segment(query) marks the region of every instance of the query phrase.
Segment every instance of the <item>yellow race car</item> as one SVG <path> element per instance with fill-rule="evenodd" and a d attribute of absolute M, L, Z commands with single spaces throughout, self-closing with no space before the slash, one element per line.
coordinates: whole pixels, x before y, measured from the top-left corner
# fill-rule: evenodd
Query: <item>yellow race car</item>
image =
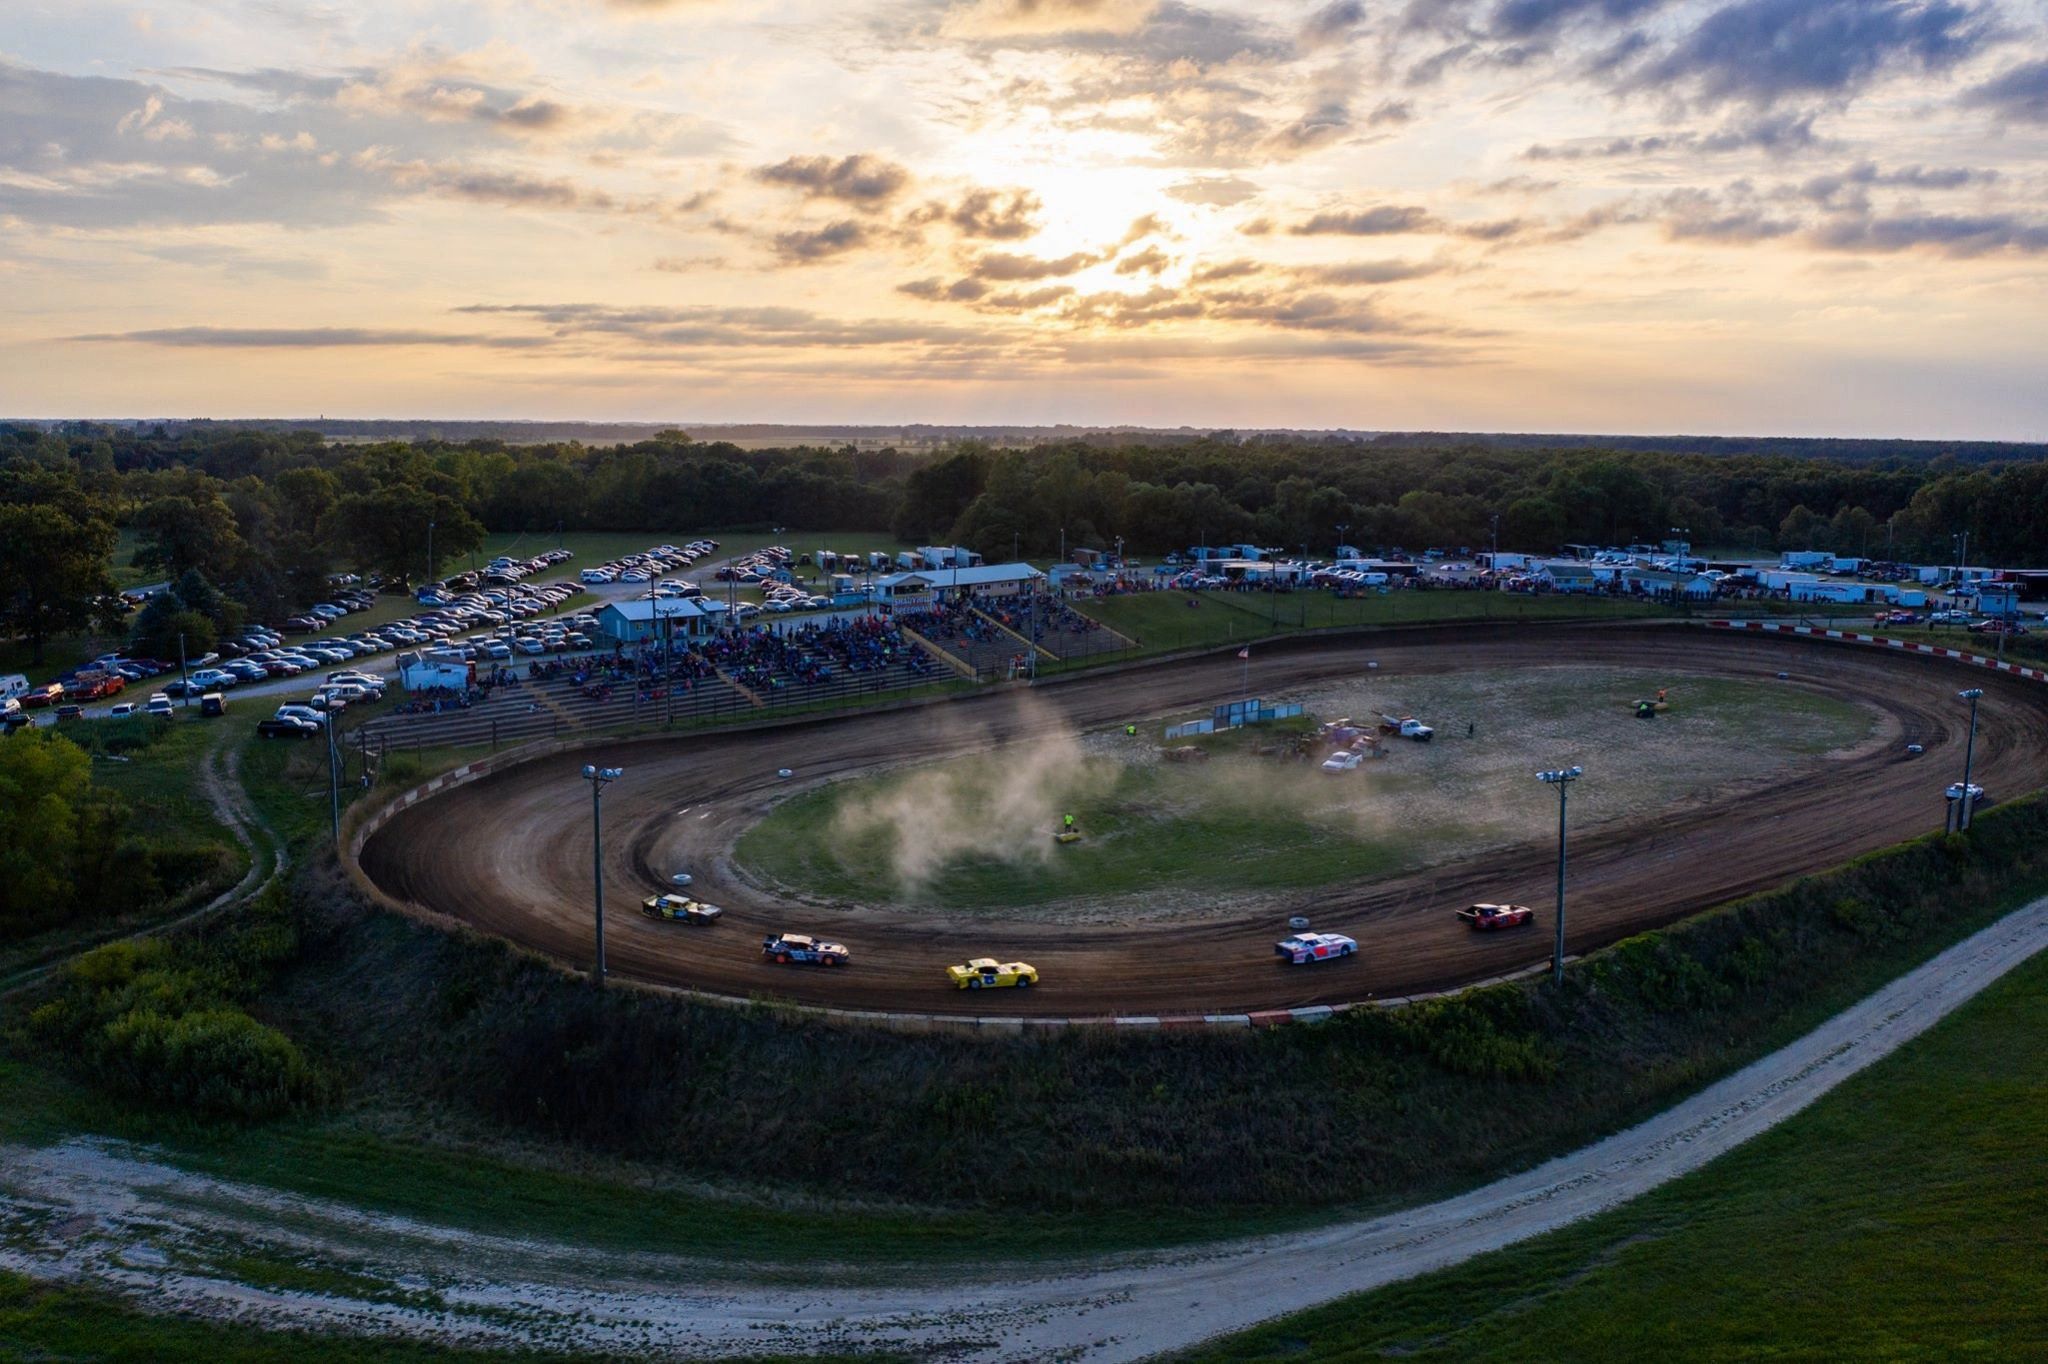
<path fill-rule="evenodd" d="M 947 968 L 948 979 L 956 989 L 979 989 L 1004 987 L 1027 988 L 1037 983 L 1038 973 L 1035 967 L 1021 962 L 1001 963 L 989 958 L 981 958 Z"/>

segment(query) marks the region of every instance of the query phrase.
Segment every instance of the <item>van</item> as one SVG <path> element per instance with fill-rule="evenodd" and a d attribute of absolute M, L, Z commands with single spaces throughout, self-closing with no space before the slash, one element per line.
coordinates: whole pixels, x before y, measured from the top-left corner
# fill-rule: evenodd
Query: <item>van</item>
<path fill-rule="evenodd" d="M 201 696 L 201 716 L 210 718 L 224 716 L 227 702 L 225 696 L 218 692 L 208 692 Z"/>

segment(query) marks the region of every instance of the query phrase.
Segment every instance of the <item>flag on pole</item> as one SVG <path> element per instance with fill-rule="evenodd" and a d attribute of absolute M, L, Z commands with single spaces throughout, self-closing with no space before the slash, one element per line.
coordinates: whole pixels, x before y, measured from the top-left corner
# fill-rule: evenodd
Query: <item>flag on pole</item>
<path fill-rule="evenodd" d="M 1238 652 L 1237 657 L 1242 660 L 1248 660 L 1250 655 L 1248 646 Z"/>

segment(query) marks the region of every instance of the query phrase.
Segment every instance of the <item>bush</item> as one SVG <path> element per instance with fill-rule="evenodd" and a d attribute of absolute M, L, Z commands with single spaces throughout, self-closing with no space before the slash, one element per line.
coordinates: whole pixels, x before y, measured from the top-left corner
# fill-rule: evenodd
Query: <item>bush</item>
<path fill-rule="evenodd" d="M 297 927 L 281 887 L 274 885 L 213 932 L 179 940 L 153 939 L 112 943 L 81 956 L 66 969 L 60 993 L 29 1015 L 29 1037 L 62 1056 L 87 1080 L 139 1101 L 204 1117 L 251 1121 L 269 1118 L 311 1102 L 319 1093 L 316 1072 L 285 1034 L 256 1020 L 242 1007 L 298 949 Z"/>

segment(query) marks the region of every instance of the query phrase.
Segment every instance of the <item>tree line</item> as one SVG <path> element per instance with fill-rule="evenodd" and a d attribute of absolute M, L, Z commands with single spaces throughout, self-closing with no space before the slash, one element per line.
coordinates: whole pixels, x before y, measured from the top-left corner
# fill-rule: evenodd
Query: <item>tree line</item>
<path fill-rule="evenodd" d="M 320 598 L 329 574 L 347 569 L 414 584 L 436 567 L 462 562 L 493 532 L 641 531 L 670 536 L 710 529 L 888 530 L 910 541 L 964 543 L 991 557 L 1112 545 L 1152 554 L 1201 542 L 1250 542 L 1325 555 L 1341 541 L 1368 548 L 1487 547 L 1550 553 L 1563 543 L 1657 542 L 1677 530 L 1699 547 L 1756 552 L 1812 548 L 1879 558 L 1948 562 L 1967 531 L 1972 561 L 2032 567 L 2048 560 L 2048 464 L 2020 446 L 2009 462 L 1950 455 L 1843 458 L 1442 442 L 1211 436 L 1140 443 L 1126 435 L 1014 450 L 968 441 L 937 453 L 815 447 L 751 450 L 668 431 L 623 445 L 509 444 L 499 439 L 339 442 L 311 432 L 208 425 L 168 428 L 74 423 L 51 428 L 0 425 L 0 626 L 35 649 L 63 634 L 119 631 L 126 614 L 113 595 L 112 558 L 125 531 L 136 570 L 177 585 L 176 609 L 228 631 L 248 619 L 275 619 Z"/>

